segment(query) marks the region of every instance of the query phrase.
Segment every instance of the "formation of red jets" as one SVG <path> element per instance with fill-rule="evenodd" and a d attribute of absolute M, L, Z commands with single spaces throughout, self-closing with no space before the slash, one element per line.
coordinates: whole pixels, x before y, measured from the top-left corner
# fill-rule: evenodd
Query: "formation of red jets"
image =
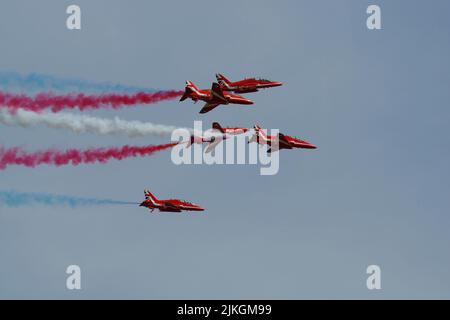
<path fill-rule="evenodd" d="M 264 79 L 250 78 L 235 82 L 232 82 L 221 74 L 216 74 L 217 82 L 213 82 L 211 89 L 200 89 L 194 85 L 192 81 L 186 81 L 185 92 L 179 101 L 183 101 L 189 98 L 196 102 L 199 100 L 206 102 L 205 104 L 199 113 L 203 114 L 208 112 L 220 105 L 236 104 L 247 105 L 253 104 L 253 101 L 233 93 L 245 93 L 256 92 L 260 89 L 281 86 L 282 82 L 276 82 Z"/>
<path fill-rule="evenodd" d="M 200 89 L 194 85 L 192 81 L 186 81 L 185 91 L 180 100 L 183 101 L 189 98 L 196 102 L 200 100 L 206 103 L 199 113 L 202 114 L 206 113 L 221 105 L 235 104 L 244 105 L 252 105 L 252 101 L 237 94 L 257 92 L 261 89 L 280 86 L 282 83 L 265 79 L 249 78 L 234 82 L 231 81 L 221 74 L 216 74 L 217 82 L 212 83 L 211 89 Z M 285 149 L 292 149 L 296 148 L 309 149 L 316 149 L 316 146 L 304 140 L 291 136 L 280 133 L 276 136 L 267 135 L 258 124 L 253 127 L 254 133 L 249 142 L 250 143 L 255 142 L 259 144 L 268 146 L 268 153 Z M 205 210 L 200 206 L 184 200 L 174 199 L 158 200 L 150 191 L 144 190 L 145 200 L 139 205 L 149 209 L 153 212 L 156 208 L 161 212 L 203 211 Z M 192 135 L 190 141 L 185 142 L 190 146 L 194 143 L 208 143 L 205 153 L 211 152 L 219 143 L 233 135 L 249 132 L 250 128 L 230 127 L 223 127 L 217 122 L 212 123 L 212 128 L 220 134 L 208 137 L 196 135 Z"/>

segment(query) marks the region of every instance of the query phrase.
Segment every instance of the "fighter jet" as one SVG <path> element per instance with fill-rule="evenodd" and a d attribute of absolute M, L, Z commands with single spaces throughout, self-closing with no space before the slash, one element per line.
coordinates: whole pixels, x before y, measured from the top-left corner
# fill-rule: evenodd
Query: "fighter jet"
<path fill-rule="evenodd" d="M 278 137 L 274 136 L 269 136 L 262 130 L 260 126 L 256 125 L 254 127 L 255 133 L 249 141 L 249 143 L 256 142 L 261 145 L 268 145 L 269 149 L 266 151 L 269 153 L 283 149 L 291 149 L 295 148 L 310 149 L 316 149 L 316 146 L 304 140 L 294 137 L 286 135 L 279 133 Z M 278 147 L 272 146 L 272 145 L 277 138 L 278 140 Z"/>
<path fill-rule="evenodd" d="M 195 134 L 191 135 L 189 140 L 180 142 L 180 143 L 185 143 L 188 149 L 192 144 L 200 144 L 207 143 L 208 145 L 205 150 L 205 153 L 210 153 L 216 148 L 218 144 L 227 139 L 231 138 L 236 135 L 245 133 L 250 129 L 246 128 L 241 128 L 237 127 L 233 128 L 229 127 L 225 128 L 221 127 L 218 122 L 214 122 L 211 129 L 206 133 L 209 133 L 205 135 L 201 134 Z"/>
<path fill-rule="evenodd" d="M 253 101 L 245 98 L 238 95 L 232 94 L 228 92 L 224 92 L 221 87 L 218 83 L 213 83 L 211 89 L 205 89 L 201 90 L 196 87 L 191 81 L 186 81 L 185 92 L 179 101 L 184 101 L 185 99 L 190 98 L 195 102 L 199 100 L 205 101 L 206 103 L 199 113 L 203 114 L 208 112 L 220 105 L 236 104 L 240 104 L 247 105 L 253 104 Z"/>
<path fill-rule="evenodd" d="M 191 135 L 190 139 L 189 141 L 181 142 L 182 143 L 186 143 L 186 147 L 189 148 L 193 143 L 199 144 L 208 143 L 208 145 L 205 150 L 205 153 L 210 153 L 216 148 L 218 144 L 224 140 L 229 138 L 229 136 L 225 135 L 213 135 L 209 136 L 199 135 Z"/>
<path fill-rule="evenodd" d="M 224 134 L 241 134 L 246 132 L 250 129 L 246 128 L 240 127 L 222 127 L 218 122 L 214 122 L 212 125 L 212 128 Z"/>
<path fill-rule="evenodd" d="M 172 212 L 193 211 L 204 211 L 204 209 L 199 206 L 194 204 L 187 201 L 175 199 L 158 200 L 150 191 L 144 189 L 145 200 L 139 205 L 147 208 L 153 212 L 156 208 L 161 212 Z"/>
<path fill-rule="evenodd" d="M 260 91 L 258 90 L 273 87 L 281 86 L 282 84 L 281 82 L 277 82 L 265 79 L 255 78 L 249 78 L 242 80 L 234 82 L 231 81 L 221 74 L 216 74 L 216 78 L 218 82 L 221 86 L 224 91 L 228 91 L 238 93 L 247 93 Z"/>

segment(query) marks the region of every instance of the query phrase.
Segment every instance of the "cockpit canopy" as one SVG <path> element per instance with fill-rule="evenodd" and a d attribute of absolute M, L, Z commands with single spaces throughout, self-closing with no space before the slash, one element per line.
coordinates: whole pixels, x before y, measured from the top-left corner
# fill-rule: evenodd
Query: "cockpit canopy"
<path fill-rule="evenodd" d="M 253 78 L 247 78 L 244 80 L 254 80 L 266 82 L 273 82 L 270 80 L 265 78 L 259 77 L 255 77 Z"/>

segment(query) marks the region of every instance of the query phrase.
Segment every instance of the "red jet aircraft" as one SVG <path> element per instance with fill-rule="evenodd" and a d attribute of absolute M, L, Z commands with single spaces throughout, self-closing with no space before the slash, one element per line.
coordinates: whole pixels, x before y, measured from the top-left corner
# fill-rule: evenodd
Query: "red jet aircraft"
<path fill-rule="evenodd" d="M 224 134 L 241 134 L 246 132 L 250 129 L 247 128 L 235 127 L 227 127 L 225 128 L 221 126 L 218 122 L 214 122 L 212 125 L 212 128 L 219 131 Z"/>
<path fill-rule="evenodd" d="M 274 87 L 280 86 L 283 84 L 280 82 L 271 81 L 266 79 L 249 78 L 242 80 L 234 82 L 231 81 L 221 74 L 216 74 L 217 81 L 221 86 L 224 91 L 229 91 L 237 93 L 244 93 L 257 92 L 258 89 Z"/>
<path fill-rule="evenodd" d="M 205 101 L 206 103 L 199 113 L 203 114 L 208 112 L 222 104 L 226 105 L 231 104 L 240 104 L 249 105 L 254 103 L 250 100 L 243 97 L 226 92 L 223 92 L 221 86 L 217 83 L 213 83 L 211 89 L 207 89 L 201 90 L 196 87 L 191 81 L 186 81 L 185 92 L 179 101 L 184 101 L 185 99 L 190 98 L 195 102 L 199 100 Z"/>
<path fill-rule="evenodd" d="M 152 212 L 157 209 L 161 212 L 173 212 L 192 211 L 204 211 L 204 209 L 197 205 L 193 204 L 189 202 L 176 199 L 159 200 L 149 191 L 144 189 L 145 200 L 139 206 L 145 207 L 151 210 Z"/>
<path fill-rule="evenodd" d="M 199 144 L 206 143 L 210 144 L 206 147 L 205 153 L 209 153 L 213 151 L 218 144 L 224 140 L 229 138 L 233 135 L 241 134 L 246 132 L 250 129 L 237 127 L 233 128 L 222 128 L 218 122 L 214 122 L 212 125 L 212 131 L 209 136 L 197 135 L 191 135 L 190 140 L 183 143 L 187 143 L 187 147 L 189 147 L 195 143 Z"/>
<path fill-rule="evenodd" d="M 206 137 L 207 136 L 193 135 L 190 137 L 190 141 L 184 142 L 187 143 L 187 148 L 189 148 L 192 144 L 197 143 L 197 144 L 208 143 L 208 145 L 206 149 L 205 148 L 205 153 L 209 153 L 212 152 L 219 143 L 228 138 L 228 136 L 224 134 L 225 135 L 221 135 L 215 136 L 214 135 Z"/>
<path fill-rule="evenodd" d="M 256 142 L 262 145 L 267 144 L 270 148 L 266 151 L 269 153 L 283 149 L 303 148 L 304 149 L 316 149 L 316 146 L 308 142 L 291 136 L 285 135 L 281 133 L 278 134 L 278 148 L 272 149 L 272 144 L 277 137 L 268 135 L 257 125 L 254 126 L 255 131 L 255 135 L 250 139 L 249 143 L 257 141 Z"/>

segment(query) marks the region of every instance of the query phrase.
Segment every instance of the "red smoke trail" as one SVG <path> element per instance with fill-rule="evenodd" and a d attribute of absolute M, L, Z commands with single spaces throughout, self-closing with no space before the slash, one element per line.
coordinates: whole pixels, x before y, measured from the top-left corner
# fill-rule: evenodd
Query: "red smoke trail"
<path fill-rule="evenodd" d="M 171 144 L 153 145 L 140 147 L 138 146 L 129 146 L 106 148 L 100 148 L 83 150 L 71 149 L 63 151 L 52 149 L 34 152 L 27 152 L 20 148 L 12 148 L 8 149 L 0 147 L 0 171 L 11 165 L 20 165 L 28 167 L 34 167 L 38 165 L 45 164 L 60 166 L 70 164 L 74 165 L 99 162 L 104 163 L 111 159 L 115 159 L 119 160 L 130 157 L 144 156 L 173 147 L 176 143 L 169 143 Z"/>
<path fill-rule="evenodd" d="M 173 99 L 178 97 L 184 93 L 181 91 L 170 90 L 172 91 L 160 91 L 152 93 L 141 92 L 133 94 L 112 94 L 86 95 L 81 93 L 77 93 L 62 95 L 57 95 L 50 93 L 41 93 L 33 97 L 28 96 L 21 94 L 15 94 L 0 92 L 0 107 L 7 107 L 12 110 L 16 110 L 20 108 L 37 112 L 50 108 L 54 113 L 66 109 L 77 109 L 81 110 L 90 109 L 96 109 L 107 106 L 115 109 L 124 106 L 155 103 L 160 101 Z"/>

